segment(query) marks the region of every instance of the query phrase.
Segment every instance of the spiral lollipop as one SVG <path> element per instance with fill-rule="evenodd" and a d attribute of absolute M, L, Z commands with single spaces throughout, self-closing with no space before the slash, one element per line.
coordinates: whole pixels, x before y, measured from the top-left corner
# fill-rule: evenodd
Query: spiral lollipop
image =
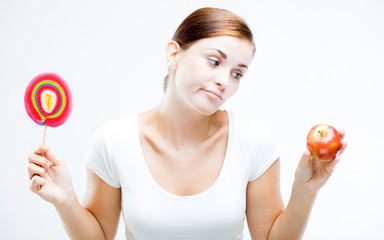
<path fill-rule="evenodd" d="M 40 125 L 45 126 L 56 127 L 61 125 L 69 118 L 72 108 L 72 103 L 71 94 L 68 86 L 62 78 L 56 74 L 52 73 L 45 73 L 37 76 L 30 82 L 26 90 L 24 99 L 26 111 L 33 121 Z"/>
<path fill-rule="evenodd" d="M 72 107 L 72 100 L 69 88 L 65 81 L 58 75 L 53 73 L 44 73 L 35 77 L 29 84 L 25 92 L 24 100 L 26 111 L 32 120 L 39 125 L 45 126 L 44 131 L 43 144 L 45 144 L 47 126 L 54 127 L 60 126 L 67 120 L 71 113 Z M 41 188 L 38 185 L 38 190 Z"/>

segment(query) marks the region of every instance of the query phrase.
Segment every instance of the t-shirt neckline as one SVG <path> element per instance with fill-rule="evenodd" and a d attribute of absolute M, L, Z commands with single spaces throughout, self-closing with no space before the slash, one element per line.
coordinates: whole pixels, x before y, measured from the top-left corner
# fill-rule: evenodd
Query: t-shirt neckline
<path fill-rule="evenodd" d="M 207 189 L 199 193 L 193 195 L 185 196 L 177 195 L 167 191 L 158 184 L 151 174 L 147 164 L 145 160 L 142 148 L 140 141 L 138 125 L 138 118 L 139 112 L 136 112 L 135 115 L 136 141 L 139 159 L 138 159 L 144 170 L 146 177 L 151 183 L 151 185 L 163 195 L 169 198 L 176 200 L 181 200 L 186 201 L 199 199 L 204 197 L 212 193 L 218 188 L 224 177 L 230 157 L 229 156 L 231 153 L 233 133 L 232 128 L 233 125 L 232 112 L 225 110 L 227 114 L 228 124 L 228 136 L 226 150 L 224 160 L 219 174 L 214 183 Z"/>

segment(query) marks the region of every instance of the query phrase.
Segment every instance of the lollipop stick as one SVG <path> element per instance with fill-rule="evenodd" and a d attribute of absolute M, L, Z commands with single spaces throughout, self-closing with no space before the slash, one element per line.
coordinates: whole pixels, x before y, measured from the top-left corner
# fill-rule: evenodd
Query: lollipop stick
<path fill-rule="evenodd" d="M 47 126 L 46 124 L 44 127 L 43 145 L 45 145 L 46 140 Z M 37 187 L 37 191 L 39 191 L 41 189 L 41 185 L 38 185 Z M 43 158 L 44 156 L 44 151 L 42 154 Z"/>
<path fill-rule="evenodd" d="M 44 146 L 45 144 L 46 137 L 47 129 L 47 125 L 45 125 L 44 130 L 43 143 Z"/>
<path fill-rule="evenodd" d="M 45 145 L 46 140 L 47 126 L 46 124 L 44 127 L 43 145 Z M 43 158 L 44 156 L 44 151 L 42 154 Z"/>

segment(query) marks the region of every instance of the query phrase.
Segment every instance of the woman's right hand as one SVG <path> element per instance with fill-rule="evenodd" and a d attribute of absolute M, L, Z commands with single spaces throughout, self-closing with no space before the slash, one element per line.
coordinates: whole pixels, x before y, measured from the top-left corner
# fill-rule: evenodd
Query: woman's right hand
<path fill-rule="evenodd" d="M 49 148 L 47 145 L 40 145 L 34 152 L 29 155 L 29 163 L 28 170 L 31 183 L 30 189 L 45 200 L 57 206 L 67 203 L 75 198 L 76 198 L 69 172 L 63 160 L 55 155 Z"/>

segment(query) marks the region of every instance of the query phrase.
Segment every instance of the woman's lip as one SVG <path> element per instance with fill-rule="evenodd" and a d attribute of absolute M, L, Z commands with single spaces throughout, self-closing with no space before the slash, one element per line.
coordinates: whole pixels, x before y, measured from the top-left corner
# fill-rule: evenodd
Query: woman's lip
<path fill-rule="evenodd" d="M 223 97 L 220 95 L 212 91 L 210 91 L 205 89 L 203 90 L 211 94 L 212 94 L 221 100 L 223 100 Z"/>

